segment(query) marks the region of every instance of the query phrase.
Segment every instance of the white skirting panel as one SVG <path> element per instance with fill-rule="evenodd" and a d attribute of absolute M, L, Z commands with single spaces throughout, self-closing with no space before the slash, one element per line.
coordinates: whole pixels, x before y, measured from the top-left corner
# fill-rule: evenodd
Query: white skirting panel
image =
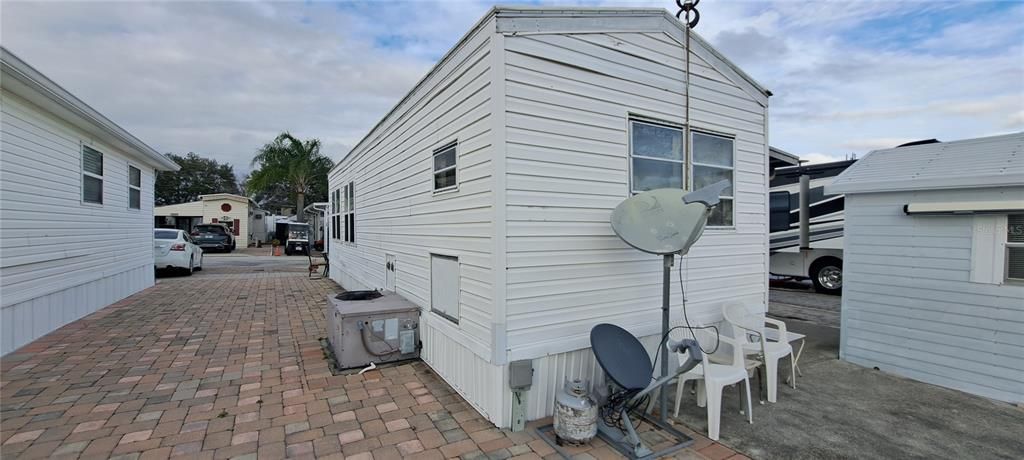
<path fill-rule="evenodd" d="M 152 265 L 147 264 L 90 282 L 15 304 L 3 307 L 0 317 L 0 355 L 5 355 L 30 342 L 67 324 L 153 285 L 154 281 L 154 271 Z"/>
<path fill-rule="evenodd" d="M 473 351 L 452 337 L 444 328 L 454 327 L 438 323 L 445 320 L 431 317 L 428 313 L 421 317 L 421 339 L 423 343 L 421 358 L 468 402 L 486 418 L 499 427 L 508 427 L 510 423 L 510 409 L 506 410 L 506 403 L 509 393 L 504 366 L 496 366 L 486 361 Z"/>
<path fill-rule="evenodd" d="M 528 395 L 527 420 L 534 420 L 553 415 L 555 397 L 562 388 L 566 380 L 579 378 L 589 381 L 591 394 L 597 386 L 604 384 L 604 373 L 593 354 L 591 348 L 587 348 L 564 353 L 551 355 L 533 360 L 534 376 L 533 385 Z M 640 340 L 648 350 L 649 356 L 653 359 L 654 351 L 657 345 L 658 335 L 650 335 Z M 676 368 L 676 363 L 669 361 L 670 369 Z M 658 366 L 656 363 L 655 368 L 657 373 Z"/>

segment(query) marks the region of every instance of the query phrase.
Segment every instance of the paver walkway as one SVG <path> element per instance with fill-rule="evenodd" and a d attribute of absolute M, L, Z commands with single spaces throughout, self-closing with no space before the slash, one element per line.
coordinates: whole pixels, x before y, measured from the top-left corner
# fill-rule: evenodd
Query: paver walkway
<path fill-rule="evenodd" d="M 325 298 L 340 289 L 328 280 L 306 280 L 303 266 L 292 264 L 258 272 L 239 266 L 219 266 L 210 258 L 204 271 L 191 277 L 162 278 L 156 286 L 59 329 L 0 360 L 0 453 L 5 458 L 168 458 L 298 458 L 303 457 L 380 459 L 401 458 L 541 458 L 555 452 L 529 430 L 517 433 L 494 428 L 421 362 L 386 367 L 360 375 L 331 375 L 318 339 L 325 335 Z M 677 456 L 684 458 L 728 458 L 735 452 L 697 435 L 697 443 Z M 597 440 L 587 449 L 574 450 L 579 459 L 615 457 L 612 449 Z"/>

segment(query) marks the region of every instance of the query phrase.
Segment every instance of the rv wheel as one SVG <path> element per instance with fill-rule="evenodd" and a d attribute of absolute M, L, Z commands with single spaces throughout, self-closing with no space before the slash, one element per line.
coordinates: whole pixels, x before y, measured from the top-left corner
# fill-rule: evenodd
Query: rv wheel
<path fill-rule="evenodd" d="M 842 291 L 842 260 L 834 257 L 824 257 L 817 260 L 811 265 L 809 276 L 813 283 L 816 292 L 833 295 L 840 295 Z"/>

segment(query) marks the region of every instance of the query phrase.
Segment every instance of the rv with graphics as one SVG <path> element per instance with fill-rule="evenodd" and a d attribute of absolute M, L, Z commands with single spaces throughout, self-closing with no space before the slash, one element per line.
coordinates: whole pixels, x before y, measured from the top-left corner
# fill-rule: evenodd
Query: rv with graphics
<path fill-rule="evenodd" d="M 770 182 L 770 273 L 774 275 L 811 279 L 817 292 L 840 295 L 842 288 L 843 233 L 844 217 L 844 197 L 840 195 L 827 195 L 823 188 L 857 160 L 845 160 L 831 163 L 782 167 L 776 168 Z M 802 219 L 801 200 L 806 197 L 806 219 Z"/>

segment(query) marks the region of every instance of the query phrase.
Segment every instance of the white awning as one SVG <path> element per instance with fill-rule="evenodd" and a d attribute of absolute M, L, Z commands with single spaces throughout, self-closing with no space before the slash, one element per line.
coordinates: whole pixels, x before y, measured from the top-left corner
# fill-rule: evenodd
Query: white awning
<path fill-rule="evenodd" d="M 904 206 L 904 212 L 909 215 L 941 215 L 962 214 L 966 215 L 979 214 L 984 214 L 1024 212 L 1024 200 L 1000 200 L 996 201 L 947 202 L 941 203 L 909 203 Z"/>

